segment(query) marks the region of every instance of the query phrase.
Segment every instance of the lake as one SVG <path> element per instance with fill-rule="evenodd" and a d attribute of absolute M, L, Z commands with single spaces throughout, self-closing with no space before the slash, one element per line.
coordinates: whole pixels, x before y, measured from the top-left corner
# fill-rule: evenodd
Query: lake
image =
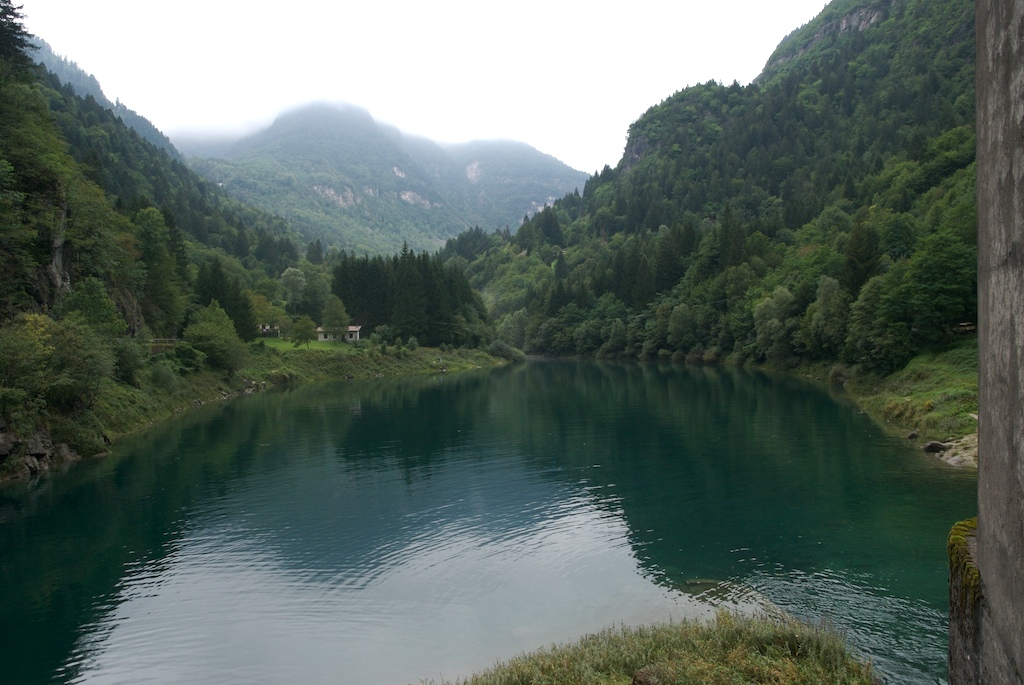
<path fill-rule="evenodd" d="M 884 431 L 841 395 L 796 378 L 730 369 L 631 363 L 540 361 L 464 374 L 304 386 L 198 409 L 120 442 L 109 458 L 78 465 L 66 475 L 0 488 L 0 632 L 4 645 L 3 681 L 23 685 L 42 683 L 349 683 L 391 685 L 462 676 L 518 654 L 612 626 L 713 616 L 717 610 L 773 607 L 838 628 L 890 683 L 945 682 L 947 599 L 946 535 L 953 522 L 976 514 L 976 473 L 953 469 Z"/>

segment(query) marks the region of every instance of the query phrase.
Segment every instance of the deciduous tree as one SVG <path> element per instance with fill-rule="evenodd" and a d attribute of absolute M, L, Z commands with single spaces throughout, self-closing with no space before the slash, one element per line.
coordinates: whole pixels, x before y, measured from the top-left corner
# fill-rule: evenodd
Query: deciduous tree
<path fill-rule="evenodd" d="M 206 355 L 208 361 L 211 366 L 231 374 L 243 365 L 247 357 L 247 348 L 237 335 L 232 321 L 215 299 L 208 306 L 202 307 L 193 314 L 191 322 L 185 329 L 184 337 L 187 342 Z"/>
<path fill-rule="evenodd" d="M 292 327 L 290 338 L 296 348 L 304 344 L 308 348 L 310 342 L 315 341 L 317 337 L 316 324 L 310 316 L 304 315 L 297 320 Z"/>

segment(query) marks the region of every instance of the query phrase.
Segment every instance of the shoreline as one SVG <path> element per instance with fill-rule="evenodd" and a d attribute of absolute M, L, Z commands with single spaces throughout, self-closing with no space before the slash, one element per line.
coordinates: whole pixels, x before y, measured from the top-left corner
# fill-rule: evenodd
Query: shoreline
<path fill-rule="evenodd" d="M 328 349 L 302 349 L 256 343 L 251 346 L 249 363 L 227 379 L 209 370 L 181 378 L 174 390 L 161 392 L 151 387 L 126 388 L 111 382 L 95 410 L 100 422 L 97 443 L 105 448 L 87 452 L 87 457 L 52 435 L 49 424 L 29 435 L 16 437 L 0 428 L 0 485 L 19 480 L 31 480 L 48 473 L 65 471 L 79 461 L 104 458 L 109 452 L 105 447 L 126 436 L 138 432 L 191 409 L 212 402 L 222 402 L 297 383 L 389 377 L 454 372 L 504 364 L 508 362 L 477 349 L 448 350 L 368 347 Z M 887 431 L 913 440 L 918 448 L 954 468 L 978 468 L 977 431 L 949 430 L 937 436 L 940 424 L 928 418 L 936 408 L 928 393 L 930 379 L 922 377 L 917 358 L 903 370 L 883 379 L 847 377 L 845 368 L 805 365 L 780 372 L 802 377 L 838 389 Z M 897 378 L 906 371 L 914 376 L 909 388 L 900 384 L 898 393 L 886 386 L 901 382 Z M 928 369 L 941 366 L 932 359 L 921 364 Z M 968 420 L 976 424 L 977 414 L 969 411 Z M 919 439 L 918 422 L 927 436 Z M 954 426 L 967 425 L 962 420 Z"/>
<path fill-rule="evenodd" d="M 923 452 L 955 468 L 978 468 L 978 407 L 977 336 L 957 342 L 947 349 L 923 353 L 912 359 L 903 369 L 884 377 L 859 373 L 843 365 L 830 363 L 805 364 L 792 369 L 793 373 L 840 391 L 891 435 L 906 439 Z"/>
<path fill-rule="evenodd" d="M 64 473 L 79 462 L 105 458 L 110 453 L 107 448 L 123 438 L 152 427 L 170 418 L 214 402 L 220 403 L 295 384 L 460 372 L 491 366 L 496 367 L 508 362 L 477 349 L 455 349 L 446 351 L 433 348 L 388 348 L 386 352 L 377 347 L 322 349 L 281 348 L 257 343 L 251 347 L 248 365 L 228 377 L 206 370 L 175 379 L 170 390 L 151 386 L 127 387 L 109 381 L 92 411 L 95 425 L 81 429 L 98 449 L 88 450 L 76 449 L 66 440 L 60 426 L 49 420 L 28 435 L 8 434 L 0 424 L 0 487 L 15 482 L 32 482 L 47 475 Z"/>

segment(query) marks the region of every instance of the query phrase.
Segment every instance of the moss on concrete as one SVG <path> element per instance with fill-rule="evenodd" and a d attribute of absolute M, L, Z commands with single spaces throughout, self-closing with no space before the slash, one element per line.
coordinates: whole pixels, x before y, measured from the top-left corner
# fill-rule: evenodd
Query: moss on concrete
<path fill-rule="evenodd" d="M 980 575 L 973 557 L 972 548 L 977 529 L 977 517 L 954 524 L 949 534 L 947 544 L 950 571 L 949 578 L 950 607 L 949 624 L 949 685 L 975 685 L 977 681 L 978 628 L 981 606 L 983 600 Z"/>

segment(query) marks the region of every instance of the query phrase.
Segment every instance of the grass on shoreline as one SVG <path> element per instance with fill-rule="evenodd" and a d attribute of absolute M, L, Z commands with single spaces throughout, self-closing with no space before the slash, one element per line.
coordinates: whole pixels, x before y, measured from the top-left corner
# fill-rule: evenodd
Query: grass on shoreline
<path fill-rule="evenodd" d="M 155 357 L 138 374 L 134 385 L 117 382 L 110 378 L 102 379 L 93 408 L 70 417 L 55 415 L 50 417 L 46 426 L 54 444 L 66 443 L 81 456 L 105 455 L 109 442 L 152 425 L 201 404 L 225 400 L 255 390 L 296 383 L 450 372 L 497 365 L 505 362 L 479 349 L 458 349 L 446 350 L 373 345 L 351 345 L 340 343 L 311 343 L 309 347 L 297 348 L 288 341 L 257 341 L 250 344 L 245 365 L 236 372 L 228 375 L 207 368 L 183 375 L 170 370 Z M 0 463 L 0 482 L 28 475 L 24 456 L 16 454 Z"/>
<path fill-rule="evenodd" d="M 644 627 L 610 629 L 584 637 L 575 643 L 555 646 L 519 656 L 486 671 L 455 682 L 461 685 L 630 685 L 635 674 L 646 685 L 681 685 L 693 683 L 712 685 L 827 683 L 839 685 L 868 685 L 874 682 L 870 666 L 859 661 L 849 653 L 841 636 L 827 628 L 817 628 L 792 620 L 783 621 L 762 617 L 743 617 L 721 611 L 715 621 L 674 623 Z"/>
<path fill-rule="evenodd" d="M 940 352 L 924 353 L 911 360 L 905 368 L 881 380 L 869 379 L 851 384 L 851 390 L 863 407 L 882 422 L 903 432 L 917 431 L 924 440 L 932 439 L 942 441 L 963 436 L 977 431 L 978 395 L 978 349 L 976 336 L 971 336 L 949 349 Z"/>
<path fill-rule="evenodd" d="M 892 433 L 904 436 L 915 430 L 919 435 L 919 441 L 957 439 L 977 431 L 978 396 L 978 338 L 972 334 L 944 350 L 923 353 L 913 358 L 903 369 L 885 377 L 869 374 L 859 374 L 839 366 L 803 366 L 795 370 L 801 375 L 832 382 L 842 381 L 847 391 L 857 404 Z"/>

